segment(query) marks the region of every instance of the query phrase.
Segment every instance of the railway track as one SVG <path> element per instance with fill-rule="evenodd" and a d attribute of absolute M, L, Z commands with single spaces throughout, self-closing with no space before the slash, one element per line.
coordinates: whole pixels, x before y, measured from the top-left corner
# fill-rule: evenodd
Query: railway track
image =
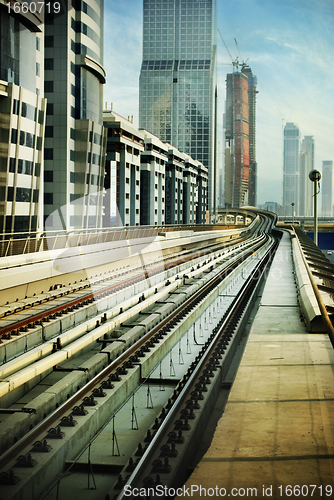
<path fill-rule="evenodd" d="M 135 342 L 126 342 L 123 346 L 119 343 L 118 357 L 66 401 L 20 439 L 0 457 L 0 479 L 1 489 L 6 492 L 6 498 L 20 498 L 20 490 L 25 489 L 27 498 L 35 499 L 41 497 L 45 488 L 53 482 L 55 475 L 59 479 L 64 463 L 60 458 L 70 446 L 72 456 L 78 455 L 83 446 L 82 439 L 77 443 L 76 435 L 84 435 L 87 442 L 94 438 L 103 419 L 110 418 L 110 408 L 116 408 L 116 400 L 128 398 L 138 385 L 152 370 L 155 355 L 172 337 L 169 332 L 175 332 L 179 323 L 186 319 L 189 312 L 196 310 L 212 291 L 244 261 L 259 251 L 265 242 L 269 246 L 267 233 L 272 225 L 272 221 L 263 220 L 261 230 L 264 235 L 256 237 L 256 244 L 246 247 L 242 255 L 220 268 L 219 272 L 212 267 L 209 280 L 193 296 L 186 300 L 167 317 Z M 93 413 L 104 415 L 98 418 L 99 424 L 94 420 Z M 96 335 L 103 332 L 103 324 L 97 328 Z M 28 494 L 32 488 L 32 496 Z M 196 359 L 196 366 L 200 359 Z M 124 392 L 124 385 L 128 386 Z"/>
<path fill-rule="evenodd" d="M 212 399 L 215 399 L 227 370 L 228 356 L 231 356 L 232 343 L 236 341 L 241 322 L 247 317 L 247 313 L 265 270 L 272 259 L 277 246 L 276 242 L 266 252 L 248 277 L 243 286 L 228 309 L 214 329 L 198 355 L 174 390 L 173 394 L 148 433 L 150 437 L 149 442 L 144 449 L 141 444 L 125 466 L 112 490 L 108 494 L 110 499 L 121 500 L 128 498 L 133 499 L 137 497 L 139 493 L 147 498 L 170 498 L 182 491 L 182 486 L 187 478 L 187 469 L 191 463 L 196 448 L 194 443 L 200 439 L 201 428 L 204 424 L 203 420 L 208 419 L 208 406 L 212 407 Z"/>
<path fill-rule="evenodd" d="M 18 498 L 23 487 L 28 491 L 32 490 L 34 500 L 41 494 L 46 485 L 52 483 L 54 476 L 61 473 L 63 464 L 59 458 L 69 446 L 73 455 L 80 452 L 83 442 L 76 442 L 75 436 L 78 431 L 80 435 L 85 434 L 88 442 L 98 431 L 94 415 L 98 412 L 105 417 L 99 417 L 100 422 L 106 417 L 105 413 L 109 411 L 108 417 L 110 418 L 110 401 L 120 398 L 121 386 L 128 385 L 127 390 L 122 389 L 124 398 L 129 397 L 131 393 L 151 369 L 155 354 L 167 340 L 171 338 L 171 331 L 175 332 L 178 324 L 192 311 L 196 310 L 199 306 L 217 286 L 245 260 L 259 250 L 268 239 L 268 235 L 257 238 L 257 243 L 244 252 L 242 256 L 236 259 L 217 273 L 211 272 L 214 276 L 193 295 L 149 332 L 123 351 L 115 360 L 59 407 L 4 453 L 0 458 L 0 481 L 8 498 Z M 264 220 L 262 231 L 267 232 L 272 223 Z M 213 349 L 212 340 L 217 337 L 217 332 L 212 332 L 209 349 Z M 41 489 L 37 495 L 37 484 Z M 196 359 L 195 366 L 201 361 Z M 42 456 L 43 460 L 38 459 Z"/>
<path fill-rule="evenodd" d="M 144 271 L 142 266 L 116 273 L 106 277 L 101 277 L 65 287 L 56 288 L 56 290 L 49 290 L 46 294 L 42 293 L 38 296 L 28 298 L 23 301 L 13 303 L 0 308 L 0 317 L 6 319 L 6 325 L 0 328 L 0 340 L 8 340 L 35 327 L 65 314 L 69 314 L 75 309 L 85 306 L 139 282 L 150 278 L 160 273 L 186 263 L 200 258 L 214 252 L 218 252 L 231 246 L 242 243 L 246 238 L 242 237 L 235 240 L 231 243 L 209 245 L 204 251 L 185 251 L 180 254 L 146 265 Z M 37 311 L 43 303 L 43 311 Z M 22 320 L 22 311 L 26 313 Z"/>

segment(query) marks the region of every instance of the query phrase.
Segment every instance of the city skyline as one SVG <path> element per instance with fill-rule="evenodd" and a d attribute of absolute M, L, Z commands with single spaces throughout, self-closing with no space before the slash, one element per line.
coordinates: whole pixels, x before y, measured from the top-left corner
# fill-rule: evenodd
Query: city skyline
<path fill-rule="evenodd" d="M 267 2 L 239 0 L 231 4 L 217 0 L 218 14 L 217 25 L 231 54 L 233 59 L 247 60 L 258 80 L 257 117 L 258 204 L 264 203 L 269 200 L 282 203 L 283 173 L 283 128 L 286 122 L 295 122 L 300 129 L 301 136 L 313 135 L 315 143 L 315 168 L 321 170 L 322 162 L 334 159 L 334 147 L 331 141 L 331 131 L 334 127 L 334 118 L 331 112 L 334 106 L 334 98 L 331 88 L 334 73 L 327 55 L 333 53 L 334 39 L 331 27 L 334 19 L 334 6 L 330 0 L 323 0 L 317 3 L 317 9 L 310 0 L 300 1 Z M 105 6 L 105 26 L 113 26 L 112 30 L 105 29 L 105 53 L 104 64 L 107 74 L 107 83 L 104 87 L 104 102 L 113 103 L 115 111 L 125 116 L 133 116 L 134 124 L 138 126 L 139 94 L 139 76 L 142 57 L 142 0 L 129 0 L 125 3 L 107 2 Z M 221 40 L 217 35 L 219 103 L 220 127 L 224 108 L 226 74 L 231 72 L 230 58 Z M 221 126 L 219 141 L 219 164 L 223 166 L 223 134 Z M 118 48 L 114 51 L 107 48 L 114 46 Z M 239 51 L 234 39 L 238 42 Z"/>

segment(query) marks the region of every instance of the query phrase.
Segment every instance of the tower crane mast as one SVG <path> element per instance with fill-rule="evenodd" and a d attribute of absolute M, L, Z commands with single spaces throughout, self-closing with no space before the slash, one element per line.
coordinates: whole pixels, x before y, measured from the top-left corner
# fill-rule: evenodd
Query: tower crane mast
<path fill-rule="evenodd" d="M 217 27 L 217 30 L 226 49 L 228 53 L 231 60 L 232 65 L 233 67 L 233 71 L 237 71 L 238 69 L 239 64 L 238 57 L 235 59 L 233 59 L 229 50 L 227 46 L 219 29 Z"/>

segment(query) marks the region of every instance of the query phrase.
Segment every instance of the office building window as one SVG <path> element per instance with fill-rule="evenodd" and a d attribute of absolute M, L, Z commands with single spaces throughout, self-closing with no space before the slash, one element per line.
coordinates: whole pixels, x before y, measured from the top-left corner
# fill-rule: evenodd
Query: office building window
<path fill-rule="evenodd" d="M 39 195 L 39 191 L 38 189 L 34 189 L 33 192 L 33 202 L 36 203 L 38 202 Z"/>
<path fill-rule="evenodd" d="M 48 204 L 53 204 L 53 193 L 44 193 L 44 204 L 50 205 Z"/>
<path fill-rule="evenodd" d="M 15 170 L 15 165 L 16 161 L 15 158 L 10 158 L 9 165 L 9 172 L 13 172 L 14 174 Z"/>
<path fill-rule="evenodd" d="M 47 182 L 53 182 L 53 171 L 45 170 L 44 175 L 44 181 Z"/>
<path fill-rule="evenodd" d="M 40 175 L 40 163 L 36 163 L 35 166 L 35 171 L 34 175 L 37 177 L 41 176 Z"/>
<path fill-rule="evenodd" d="M 17 142 L 18 133 L 17 129 L 12 129 L 11 138 L 11 142 L 12 144 L 16 144 Z"/>
<path fill-rule="evenodd" d="M 7 201 L 13 201 L 14 191 L 14 187 L 10 186 L 7 189 Z"/>
<path fill-rule="evenodd" d="M 44 91 L 47 92 L 51 92 L 49 93 L 53 92 L 54 86 L 54 82 L 52 81 L 45 81 L 44 84 Z"/>
<path fill-rule="evenodd" d="M 53 136 L 53 126 L 46 126 L 45 129 L 45 137 L 48 138 L 52 138 Z"/>
<path fill-rule="evenodd" d="M 45 44 L 45 47 L 48 48 L 52 48 L 54 45 L 54 37 L 52 36 L 45 36 L 44 40 Z"/>
<path fill-rule="evenodd" d="M 37 137 L 36 144 L 36 149 L 39 151 L 41 151 L 42 147 L 42 137 Z"/>
<path fill-rule="evenodd" d="M 44 160 L 53 160 L 53 148 L 44 148 Z"/>
<path fill-rule="evenodd" d="M 16 201 L 19 202 L 30 202 L 31 200 L 31 189 L 28 188 L 18 187 L 16 189 Z"/>
<path fill-rule="evenodd" d="M 14 99 L 13 102 L 13 114 L 18 115 L 19 113 L 19 101 L 16 99 Z"/>
<path fill-rule="evenodd" d="M 44 69 L 47 70 L 53 70 L 54 68 L 54 59 L 52 58 L 45 58 L 44 61 Z"/>

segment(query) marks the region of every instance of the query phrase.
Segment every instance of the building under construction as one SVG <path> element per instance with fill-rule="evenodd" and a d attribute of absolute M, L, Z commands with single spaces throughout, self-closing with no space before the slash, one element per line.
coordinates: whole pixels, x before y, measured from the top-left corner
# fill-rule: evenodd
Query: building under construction
<path fill-rule="evenodd" d="M 255 140 L 256 92 L 257 79 L 252 73 L 251 69 L 247 66 L 243 64 L 240 71 L 235 71 L 231 74 L 227 74 L 226 83 L 226 102 L 225 125 L 225 205 L 228 207 L 237 207 L 245 205 L 249 205 L 256 206 L 256 178 L 257 170 Z"/>

